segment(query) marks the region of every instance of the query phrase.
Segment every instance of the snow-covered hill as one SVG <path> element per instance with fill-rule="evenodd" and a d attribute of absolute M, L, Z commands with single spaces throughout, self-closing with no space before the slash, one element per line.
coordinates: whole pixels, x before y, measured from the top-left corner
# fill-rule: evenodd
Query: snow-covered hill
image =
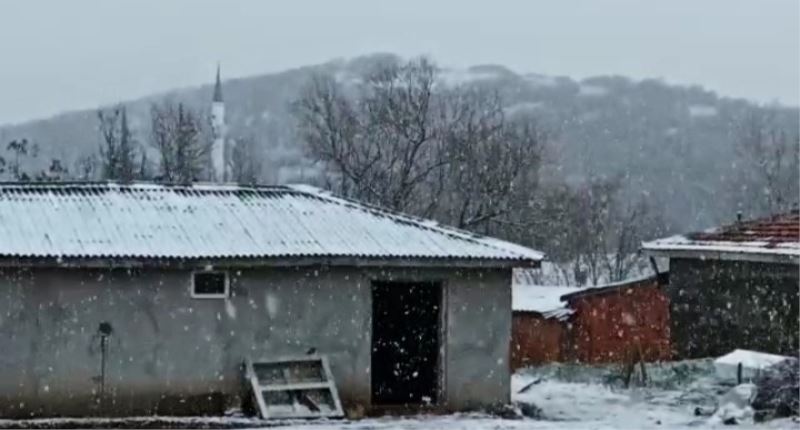
<path fill-rule="evenodd" d="M 581 80 L 530 73 L 518 73 L 499 65 L 484 65 L 463 69 L 442 69 L 441 83 L 445 85 L 477 85 L 496 91 L 503 97 L 508 116 L 531 116 L 552 131 L 555 137 L 548 150 L 548 165 L 543 171 L 543 181 L 555 177 L 569 181 L 578 181 L 590 176 L 624 175 L 629 185 L 626 192 L 632 196 L 644 193 L 664 212 L 668 226 L 682 230 L 704 227 L 730 218 L 736 211 L 726 193 L 733 193 L 731 179 L 738 174 L 732 127 L 750 112 L 762 108 L 745 100 L 725 98 L 699 87 L 672 86 L 658 80 L 634 81 L 620 76 L 603 76 Z M 349 60 L 339 60 L 278 73 L 224 81 L 224 88 L 230 136 L 254 136 L 262 150 L 265 161 L 262 176 L 264 182 L 313 182 L 319 173 L 297 139 L 290 107 L 313 74 L 328 73 L 343 83 L 355 83 L 377 63 L 399 60 L 391 54 L 376 54 Z M 40 155 L 32 161 L 35 170 L 46 167 L 56 157 L 73 170 L 77 159 L 99 151 L 96 111 L 65 112 L 55 117 L 0 127 L 0 141 L 3 145 L 12 139 L 26 138 L 39 145 Z M 128 107 L 131 121 L 142 141 L 147 141 L 150 103 L 164 99 L 182 101 L 198 109 L 209 109 L 212 87 L 207 85 L 121 102 Z M 797 131 L 798 112 L 796 108 L 777 108 L 780 120 Z"/>

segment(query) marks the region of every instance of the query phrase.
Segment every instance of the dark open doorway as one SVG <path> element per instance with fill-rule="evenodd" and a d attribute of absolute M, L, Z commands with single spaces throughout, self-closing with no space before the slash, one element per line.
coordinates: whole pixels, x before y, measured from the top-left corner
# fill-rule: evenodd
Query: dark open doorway
<path fill-rule="evenodd" d="M 438 400 L 439 374 L 439 355 L 442 287 L 439 282 L 374 282 L 372 286 L 373 311 L 372 326 L 372 372 L 371 377 L 372 401 L 373 405 L 416 405 L 435 404 Z"/>

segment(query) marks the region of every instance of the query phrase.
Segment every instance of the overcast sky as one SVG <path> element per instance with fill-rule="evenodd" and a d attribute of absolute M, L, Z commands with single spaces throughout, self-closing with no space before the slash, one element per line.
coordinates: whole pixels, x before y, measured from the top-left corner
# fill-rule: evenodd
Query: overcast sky
<path fill-rule="evenodd" d="M 394 0 L 278 1 L 146 0 L 124 1 L 88 0 L 53 1 L 5 0 L 0 3 L 0 124 L 56 114 L 63 110 L 93 107 L 176 87 L 210 82 L 216 62 L 222 61 L 224 77 L 239 77 L 380 51 L 405 55 L 432 55 L 441 65 L 460 67 L 484 63 L 499 63 L 519 72 L 535 72 L 580 78 L 600 74 L 620 74 L 637 78 L 660 77 L 669 82 L 701 84 L 724 95 L 797 105 L 800 91 L 800 0 L 667 0 L 663 1 L 627 0 L 517 0 Z"/>

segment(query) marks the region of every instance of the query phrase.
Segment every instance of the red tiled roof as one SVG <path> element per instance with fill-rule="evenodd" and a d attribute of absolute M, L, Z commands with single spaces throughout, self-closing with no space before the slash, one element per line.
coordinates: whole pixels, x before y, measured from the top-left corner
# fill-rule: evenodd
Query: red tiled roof
<path fill-rule="evenodd" d="M 704 241 L 743 242 L 766 242 L 770 244 L 800 242 L 800 212 L 796 210 L 790 212 L 753 220 L 743 221 L 721 227 L 712 231 L 693 233 L 686 236 L 691 240 Z"/>
<path fill-rule="evenodd" d="M 643 249 L 654 255 L 679 256 L 698 256 L 716 258 L 727 258 L 758 261 L 781 259 L 781 261 L 800 262 L 800 212 L 794 210 L 790 212 L 752 220 L 742 221 L 707 231 L 674 236 L 643 243 Z"/>

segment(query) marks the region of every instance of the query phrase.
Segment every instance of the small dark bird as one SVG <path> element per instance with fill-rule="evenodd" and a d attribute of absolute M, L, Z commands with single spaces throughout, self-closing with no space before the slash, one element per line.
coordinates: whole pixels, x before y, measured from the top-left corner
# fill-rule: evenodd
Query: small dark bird
<path fill-rule="evenodd" d="M 312 355 L 316 354 L 317 350 L 315 347 L 311 347 L 306 351 L 306 355 Z"/>

